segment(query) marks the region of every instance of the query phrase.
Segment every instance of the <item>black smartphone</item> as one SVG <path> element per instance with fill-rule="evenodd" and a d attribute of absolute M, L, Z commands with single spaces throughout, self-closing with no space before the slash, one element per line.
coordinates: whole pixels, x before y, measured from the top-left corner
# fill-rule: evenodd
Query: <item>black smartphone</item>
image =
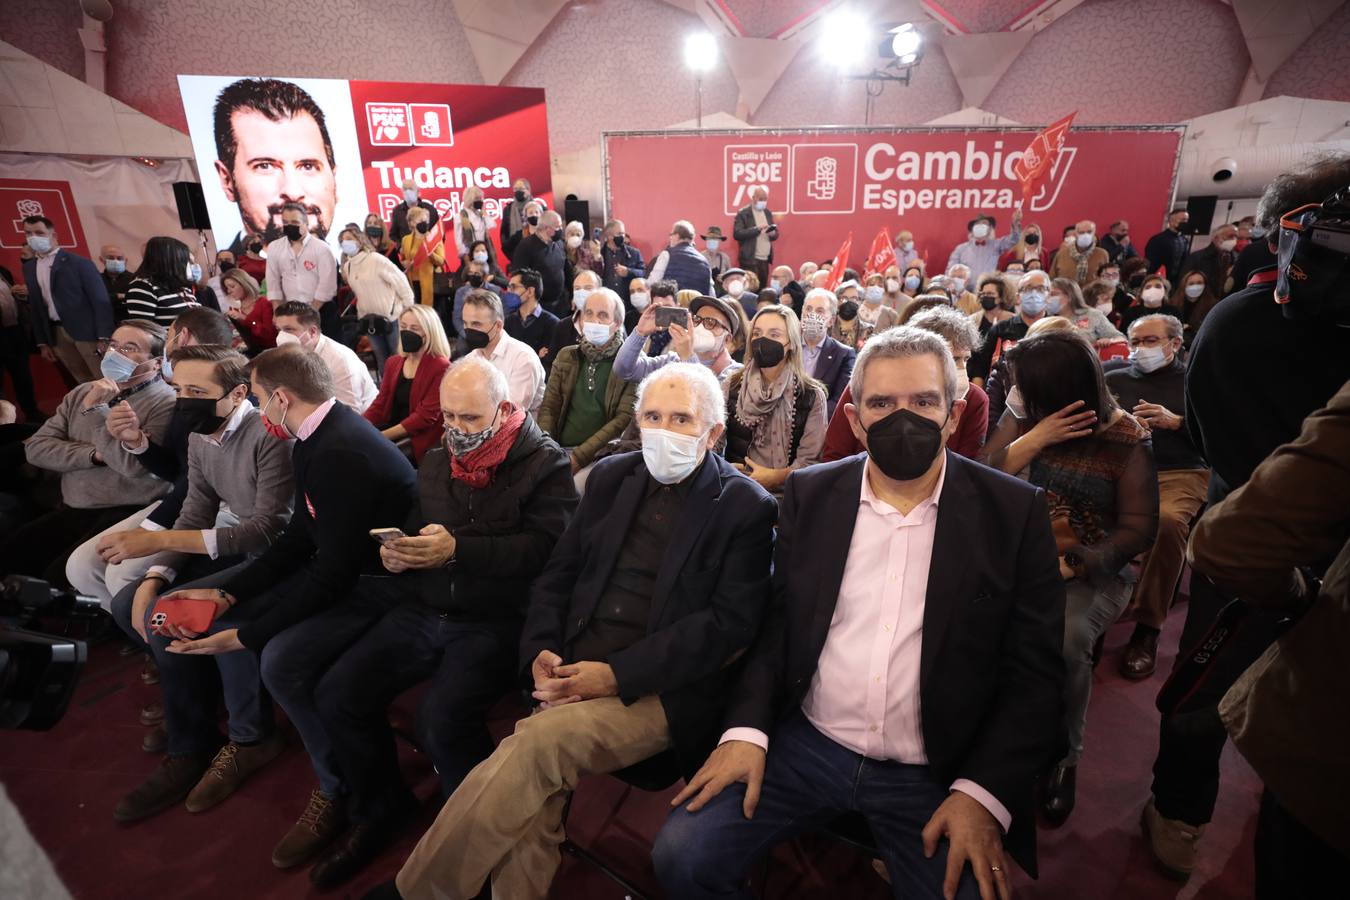
<path fill-rule="evenodd" d="M 682 307 L 667 307 L 663 306 L 655 308 L 654 318 L 656 326 L 661 329 L 668 329 L 671 324 L 678 324 L 685 328 L 689 325 L 689 311 Z"/>

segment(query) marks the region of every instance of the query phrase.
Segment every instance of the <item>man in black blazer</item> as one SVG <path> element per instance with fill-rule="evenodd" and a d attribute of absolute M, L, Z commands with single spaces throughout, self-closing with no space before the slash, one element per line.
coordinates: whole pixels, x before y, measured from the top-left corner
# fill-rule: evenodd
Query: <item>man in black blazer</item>
<path fill-rule="evenodd" d="M 762 187 L 757 187 L 751 193 L 751 202 L 737 212 L 733 225 L 733 236 L 738 242 L 738 265 L 748 271 L 754 271 L 757 275 L 761 286 L 769 286 L 769 272 L 773 258 L 772 243 L 778 239 L 779 231 L 771 211 L 768 207 L 768 191 Z"/>
<path fill-rule="evenodd" d="M 82 384 L 100 378 L 99 357 L 111 336 L 114 326 L 113 306 L 99 270 L 89 259 L 59 247 L 59 237 L 52 220 L 40 215 L 32 215 L 23 219 L 25 237 L 35 256 L 23 262 L 24 284 L 30 311 L 34 340 L 44 359 L 50 362 L 60 361 L 74 379 Z"/>
<path fill-rule="evenodd" d="M 837 299 L 834 293 L 823 288 L 816 288 L 806 293 L 802 308 L 803 365 L 809 374 L 824 385 L 827 393 L 827 417 L 832 417 L 839 399 L 848 384 L 856 361 L 857 351 L 830 337 L 828 333 L 834 322 L 837 306 Z"/>
<path fill-rule="evenodd" d="M 558 862 L 556 847 L 565 797 L 582 775 L 617 771 L 669 751 L 679 772 L 688 776 L 698 769 L 720 734 L 724 699 L 737 661 L 754 638 L 768 600 L 776 503 L 765 491 L 711 451 L 724 430 L 724 406 L 716 377 L 702 364 L 675 363 L 652 374 L 640 386 L 638 404 L 643 450 L 609 457 L 595 465 L 579 508 L 533 587 L 520 656 L 542 706 L 463 781 L 397 877 L 397 895 L 407 898 L 473 897 L 491 875 L 495 896 L 544 899 Z"/>
<path fill-rule="evenodd" d="M 846 415 L 867 454 L 798 471 L 786 481 L 775 555 L 772 614 L 732 691 L 720 746 L 672 804 L 691 803 L 671 814 L 657 840 L 653 861 L 668 896 L 684 899 L 740 896 L 754 859 L 775 843 L 850 812 L 866 818 L 899 897 L 1009 897 L 1003 843 L 1027 871 L 1035 873 L 1033 782 L 1061 747 L 1062 650 L 1065 596 L 1043 491 L 957 456 L 944 448 L 963 410 L 950 350 L 939 336 L 901 326 L 871 339 L 859 358 Z"/>

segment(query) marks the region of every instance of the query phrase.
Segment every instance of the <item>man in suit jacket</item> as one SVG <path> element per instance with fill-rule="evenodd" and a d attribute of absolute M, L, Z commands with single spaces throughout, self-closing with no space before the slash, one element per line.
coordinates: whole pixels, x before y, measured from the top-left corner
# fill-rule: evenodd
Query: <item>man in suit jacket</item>
<path fill-rule="evenodd" d="M 872 338 L 861 352 L 851 388 L 861 403 L 844 407 L 867 454 L 798 471 L 786 481 L 775 554 L 772 616 L 751 651 L 729 702 L 722 743 L 673 804 L 692 803 L 672 813 L 657 840 L 653 861 L 668 896 L 684 899 L 739 896 L 756 855 L 773 843 L 847 813 L 860 813 L 869 824 L 898 896 L 1008 897 L 1004 842 L 1024 868 L 1035 875 L 1033 783 L 1062 744 L 1064 590 L 1043 491 L 943 450 L 963 410 L 951 353 L 940 336 L 902 325 Z"/>
<path fill-rule="evenodd" d="M 558 860 L 556 844 L 565 796 L 583 774 L 614 772 L 669 751 L 680 774 L 691 775 L 702 763 L 720 733 L 723 702 L 737 659 L 753 640 L 767 601 L 776 505 L 770 496 L 711 450 L 724 431 L 724 406 L 718 381 L 703 365 L 675 362 L 643 381 L 639 410 L 643 451 L 614 455 L 597 464 L 579 508 L 534 586 L 521 646 L 521 664 L 531 677 L 542 710 L 518 723 L 515 733 L 465 779 L 397 877 L 397 895 L 410 900 L 474 896 L 490 875 L 495 895 L 527 900 L 546 897 Z"/>
<path fill-rule="evenodd" d="M 751 192 L 751 202 L 737 212 L 733 225 L 733 236 L 739 243 L 738 265 L 746 270 L 756 272 L 762 287 L 769 284 L 769 271 L 773 258 L 772 243 L 778 239 L 779 231 L 774 222 L 773 212 L 768 208 L 768 192 L 764 187 L 758 187 Z"/>
<path fill-rule="evenodd" d="M 1237 240 L 1237 228 L 1230 223 L 1215 229 L 1209 245 L 1187 256 L 1180 275 L 1183 280 L 1187 272 L 1198 271 L 1204 275 L 1211 289 L 1217 296 L 1224 297 L 1230 293 L 1229 276 L 1238 256 L 1234 251 Z M 1240 289 L 1246 285 L 1230 285 L 1235 289 Z"/>
<path fill-rule="evenodd" d="M 90 260 L 58 247 L 58 235 L 51 220 L 39 214 L 23 219 L 26 240 L 36 256 L 22 263 L 35 341 L 43 357 L 50 362 L 59 361 L 79 383 L 100 379 L 98 356 L 112 334 L 114 323 L 113 308 L 100 272 Z"/>
<path fill-rule="evenodd" d="M 847 387 L 858 352 L 829 336 L 828 332 L 834 323 L 837 307 L 837 299 L 834 293 L 824 288 L 814 288 L 806 294 L 802 309 L 803 366 L 810 375 L 823 384 L 827 392 L 827 417 L 832 417 L 839 399 Z"/>

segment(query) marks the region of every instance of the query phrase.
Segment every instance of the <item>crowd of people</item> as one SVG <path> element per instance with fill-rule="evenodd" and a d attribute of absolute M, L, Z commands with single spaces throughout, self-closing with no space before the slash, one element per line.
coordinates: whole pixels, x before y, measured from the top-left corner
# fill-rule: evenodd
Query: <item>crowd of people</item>
<path fill-rule="evenodd" d="M 652 853 L 669 897 L 743 896 L 752 864 L 770 845 L 850 813 L 863 817 L 895 896 L 1008 897 L 1010 861 L 1036 873 L 1036 828 L 1070 819 L 1082 755 L 1114 752 L 1089 740 L 1090 696 L 1104 632 L 1124 616 L 1135 623 L 1118 675 L 1148 680 L 1188 556 L 1193 566 L 1182 648 L 1199 643 L 1231 598 L 1252 601 L 1238 645 L 1163 713 L 1152 790 L 1141 790 L 1142 825 L 1155 860 L 1181 879 L 1193 872 L 1219 789 L 1219 755 L 1230 731 L 1271 788 L 1261 812 L 1258 878 L 1272 898 L 1341 870 L 1349 847 L 1332 755 L 1279 753 L 1261 729 L 1271 715 L 1292 730 L 1329 724 L 1290 711 L 1306 689 L 1278 670 L 1329 672 L 1329 661 L 1267 651 L 1298 608 L 1344 636 L 1349 338 L 1343 301 L 1314 308 L 1306 286 L 1280 284 L 1275 249 L 1305 228 L 1282 217 L 1350 191 L 1350 158 L 1320 160 L 1273 182 L 1253 219 L 1217 228 L 1208 247 L 1190 253 L 1179 208 L 1140 253 L 1125 221 L 1065 225 L 1060 246 L 1017 210 L 1005 235 L 983 214 L 945 258 L 903 229 L 884 271 L 836 270 L 832 261 L 780 265 L 769 194 L 758 188 L 727 233 L 678 219 L 649 265 L 618 218 L 589 235 L 518 183 L 500 222 L 485 214 L 480 192 L 444 219 L 409 180 L 389 222 L 374 214 L 340 229 L 338 262 L 298 202 L 280 208 L 275 241 L 248 232 L 207 271 L 182 241 L 151 237 L 133 273 L 119 247 L 102 247 L 99 264 L 65 250 L 49 219 L 29 216 L 22 279 L 0 278 L 5 360 L 25 422 L 0 425 L 0 572 L 34 575 L 100 600 L 163 695 L 139 714 L 161 764 L 111 811 L 120 823 L 217 806 L 287 749 L 273 706 L 281 706 L 312 762 L 316 781 L 271 859 L 327 888 L 344 883 L 390 845 L 420 806 L 400 771 L 387 709 L 404 690 L 427 682 L 414 738 L 436 767 L 445 805 L 396 878 L 368 897 L 544 896 L 558 865 L 564 801 L 581 776 L 645 766 L 683 784 Z M 71 388 L 49 416 L 38 408 L 29 371 L 29 338 L 46 361 L 59 363 Z M 532 708 L 500 745 L 487 732 L 488 711 L 522 689 Z"/>

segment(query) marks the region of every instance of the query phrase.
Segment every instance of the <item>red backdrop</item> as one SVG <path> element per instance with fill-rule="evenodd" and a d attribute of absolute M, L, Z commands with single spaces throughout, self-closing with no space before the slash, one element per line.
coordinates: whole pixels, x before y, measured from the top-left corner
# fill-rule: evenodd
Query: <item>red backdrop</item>
<path fill-rule="evenodd" d="M 19 253 L 25 242 L 22 219 L 30 215 L 44 215 L 54 223 L 59 246 L 85 256 L 90 256 L 70 187 L 67 181 L 0 178 L 0 262 L 11 271 L 16 281 L 22 281 L 21 261 Z"/>
<path fill-rule="evenodd" d="M 967 221 L 979 212 L 995 215 L 999 235 L 1006 234 L 1021 192 L 1011 167 L 1038 129 L 929 129 L 719 132 L 715 133 L 605 134 L 608 215 L 621 219 L 645 256 L 660 250 L 673 220 L 687 218 L 700 231 L 718 224 L 729 237 L 734 213 L 746 204 L 751 187 L 766 186 L 781 235 L 775 246 L 775 261 L 795 266 L 807 258 L 819 261 L 832 257 L 850 230 L 854 235 L 853 265 L 858 265 L 879 228 L 913 231 L 919 253 L 928 255 L 930 273 L 944 266 L 953 247 L 966 239 Z M 1132 129 L 1071 129 L 1060 158 L 1024 216 L 1024 223 L 1037 223 L 1056 245 L 1063 227 L 1083 218 L 1095 219 L 1102 234 L 1114 219 L 1128 220 L 1139 245 L 1160 228 L 1172 196 L 1182 128 L 1144 127 Z"/>

